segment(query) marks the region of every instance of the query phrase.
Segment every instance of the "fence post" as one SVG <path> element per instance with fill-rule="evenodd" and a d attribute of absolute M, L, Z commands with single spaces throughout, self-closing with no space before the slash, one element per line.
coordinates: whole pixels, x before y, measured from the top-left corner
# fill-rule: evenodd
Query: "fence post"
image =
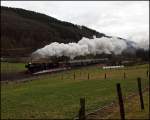
<path fill-rule="evenodd" d="M 88 72 L 88 74 L 88 81 L 90 77 L 89 74 Z"/>
<path fill-rule="evenodd" d="M 149 72 L 148 69 L 146 75 L 147 73 L 147 78 L 149 76 Z"/>
<path fill-rule="evenodd" d="M 105 80 L 107 76 L 106 77 L 106 72 L 105 75 Z"/>
<path fill-rule="evenodd" d="M 125 114 L 124 109 L 124 105 L 123 101 L 121 88 L 120 83 L 117 83 L 116 87 L 117 85 L 117 91 L 119 103 L 120 109 L 120 116 L 122 120 L 125 120 Z"/>
<path fill-rule="evenodd" d="M 80 105 L 79 116 L 79 120 L 85 120 L 86 119 L 85 114 L 85 98 L 80 98 Z"/>
<path fill-rule="evenodd" d="M 141 82 L 141 78 L 139 77 L 137 78 L 138 86 L 139 93 L 140 99 L 141 107 L 142 111 L 144 109 L 144 105 L 142 92 Z"/>
<path fill-rule="evenodd" d="M 74 81 L 75 79 L 75 71 L 74 73 Z"/>
<path fill-rule="evenodd" d="M 63 80 L 63 73 L 61 76 L 61 80 Z"/>
<path fill-rule="evenodd" d="M 124 79 L 126 79 L 126 73 L 124 71 Z"/>

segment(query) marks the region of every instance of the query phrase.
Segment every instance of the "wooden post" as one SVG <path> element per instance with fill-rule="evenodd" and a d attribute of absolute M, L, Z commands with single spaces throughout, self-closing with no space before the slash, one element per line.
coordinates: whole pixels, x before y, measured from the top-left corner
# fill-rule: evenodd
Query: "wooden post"
<path fill-rule="evenodd" d="M 61 80 L 63 80 L 63 73 L 61 76 Z"/>
<path fill-rule="evenodd" d="M 74 73 L 74 81 L 75 79 L 75 71 Z"/>
<path fill-rule="evenodd" d="M 117 83 L 116 87 L 117 85 L 117 91 L 119 103 L 120 109 L 120 116 L 122 120 L 125 120 L 125 116 L 124 107 L 123 101 L 121 88 L 120 83 Z"/>
<path fill-rule="evenodd" d="M 105 75 L 105 80 L 107 76 L 106 77 L 106 72 Z"/>
<path fill-rule="evenodd" d="M 124 71 L 124 79 L 126 79 L 126 73 Z"/>
<path fill-rule="evenodd" d="M 85 120 L 86 119 L 85 116 L 85 98 L 80 98 L 80 105 L 79 116 L 79 120 Z"/>
<path fill-rule="evenodd" d="M 142 92 L 141 82 L 141 78 L 139 77 L 138 79 L 137 77 L 138 87 L 140 99 L 141 107 L 142 111 L 144 109 L 144 105 Z"/>
<path fill-rule="evenodd" d="M 9 76 L 8 78 L 9 75 L 9 71 L 10 73 L 9 69 L 9 65 L 8 60 L 6 63 L 7 67 L 6 76 L 6 80 L 9 81 Z"/>
<path fill-rule="evenodd" d="M 147 78 L 149 75 L 149 71 L 147 69 L 146 75 L 147 73 Z"/>
<path fill-rule="evenodd" d="M 89 74 L 88 72 L 88 74 L 88 81 L 90 77 Z"/>

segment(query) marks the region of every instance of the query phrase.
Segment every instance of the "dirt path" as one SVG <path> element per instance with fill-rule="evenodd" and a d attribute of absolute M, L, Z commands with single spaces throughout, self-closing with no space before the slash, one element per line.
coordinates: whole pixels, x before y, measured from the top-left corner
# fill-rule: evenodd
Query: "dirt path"
<path fill-rule="evenodd" d="M 109 115 L 113 113 L 115 109 L 116 110 L 119 110 L 118 102 L 116 101 L 117 102 L 112 102 L 112 103 L 106 106 L 104 106 L 104 107 L 94 111 L 86 115 L 86 118 L 90 120 L 93 119 L 97 119 L 95 120 L 102 119 L 107 119 L 108 118 L 109 120 Z M 126 101 L 130 102 L 129 100 L 132 98 L 132 100 L 136 97 L 138 96 L 138 93 L 133 93 L 128 96 L 129 97 L 124 98 L 124 101 Z M 145 92 L 149 91 L 149 87 L 147 87 L 147 88 L 142 91 Z M 132 102 L 134 101 L 131 101 L 131 103 Z"/>

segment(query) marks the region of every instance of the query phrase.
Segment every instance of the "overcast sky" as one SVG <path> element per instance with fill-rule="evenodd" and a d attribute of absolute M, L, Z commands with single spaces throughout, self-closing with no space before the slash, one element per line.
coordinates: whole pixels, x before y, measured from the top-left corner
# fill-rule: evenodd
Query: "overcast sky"
<path fill-rule="evenodd" d="M 38 12 L 43 13 L 61 20 L 71 22 L 75 24 L 84 25 L 103 33 L 107 35 L 117 36 L 135 41 L 141 41 L 145 40 L 149 41 L 149 2 L 147 1 L 1 1 L 1 5 L 4 6 L 8 6 L 12 7 L 23 8 L 28 10 L 32 10 Z"/>

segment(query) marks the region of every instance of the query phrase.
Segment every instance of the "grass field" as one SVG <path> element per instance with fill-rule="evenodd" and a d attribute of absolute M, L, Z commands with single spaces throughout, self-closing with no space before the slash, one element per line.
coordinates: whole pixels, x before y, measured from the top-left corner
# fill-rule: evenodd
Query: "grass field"
<path fill-rule="evenodd" d="M 1 73 L 10 73 L 14 72 L 12 73 L 17 72 L 24 71 L 25 69 L 25 64 L 23 63 L 13 63 L 5 62 L 1 62 Z"/>
<path fill-rule="evenodd" d="M 73 118 L 78 115 L 79 107 L 79 101 L 80 97 L 86 97 L 86 113 L 90 112 L 106 105 L 117 99 L 116 90 L 116 83 L 121 83 L 122 90 L 123 92 L 123 96 L 128 96 L 129 93 L 136 92 L 138 91 L 136 78 L 138 77 L 142 77 L 142 89 L 146 88 L 149 84 L 148 76 L 147 78 L 146 73 L 149 65 L 137 65 L 139 66 L 128 67 L 124 69 L 120 69 L 102 70 L 100 67 L 94 66 L 83 68 L 52 74 L 47 75 L 43 75 L 37 80 L 31 81 L 24 83 L 12 83 L 6 84 L 1 86 L 1 117 L 7 119 L 9 118 L 14 119 L 27 119 L 29 118 L 34 119 L 34 118 L 38 119 L 42 118 L 43 119 L 49 118 L 53 119 L 66 118 Z M 126 74 L 127 78 L 123 79 L 124 71 Z M 104 79 L 104 76 L 105 72 L 108 78 Z M 90 74 L 90 78 L 88 81 L 88 72 Z M 75 81 L 74 78 L 74 72 L 75 74 Z M 147 116 L 144 117 L 147 118 Z"/>
<path fill-rule="evenodd" d="M 144 110 L 141 110 L 139 98 L 139 96 L 136 96 L 131 99 L 128 100 L 124 102 L 125 104 L 124 103 L 125 109 L 125 118 L 128 119 L 142 119 L 140 120 L 145 119 L 149 119 L 150 115 L 149 117 L 149 93 L 147 90 L 143 95 L 144 103 L 145 107 L 144 105 Z M 114 109 L 113 110 L 112 114 L 110 114 L 103 119 L 119 119 L 120 117 L 120 113 L 118 112 L 119 110 L 119 106 L 118 106 Z"/>

